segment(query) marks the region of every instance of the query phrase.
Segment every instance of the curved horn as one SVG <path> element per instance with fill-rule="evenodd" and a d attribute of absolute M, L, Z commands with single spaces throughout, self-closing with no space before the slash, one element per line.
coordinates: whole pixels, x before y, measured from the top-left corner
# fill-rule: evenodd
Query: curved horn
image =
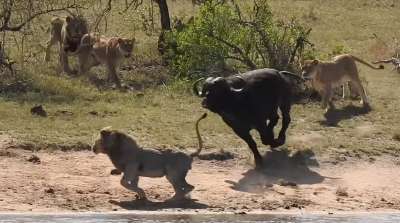
<path fill-rule="evenodd" d="M 203 93 L 202 92 L 198 90 L 198 86 L 199 82 L 200 82 L 206 78 L 200 78 L 194 82 L 192 86 L 192 87 L 194 94 L 200 97 L 203 97 Z"/>
<path fill-rule="evenodd" d="M 242 92 L 244 88 L 245 87 L 239 88 L 234 88 L 232 85 L 230 88 L 231 91 L 236 92 Z M 245 86 L 245 81 L 242 76 L 238 75 L 236 75 L 235 78 L 237 78 L 243 82 Z"/>
<path fill-rule="evenodd" d="M 230 90 L 234 92 L 238 92 L 239 93 L 243 91 L 243 88 L 238 89 L 231 87 Z"/>

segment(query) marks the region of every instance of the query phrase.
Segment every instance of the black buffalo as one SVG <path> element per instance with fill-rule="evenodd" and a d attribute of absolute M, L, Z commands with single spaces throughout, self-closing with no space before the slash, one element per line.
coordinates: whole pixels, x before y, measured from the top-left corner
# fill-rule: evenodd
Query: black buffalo
<path fill-rule="evenodd" d="M 250 130 L 255 129 L 259 132 L 263 144 L 268 145 L 274 148 L 284 144 L 286 139 L 286 131 L 291 120 L 290 113 L 292 97 L 292 83 L 293 78 L 301 79 L 300 77 L 287 71 L 280 71 L 273 69 L 258 69 L 234 76 L 226 77 L 210 77 L 205 80 L 201 90 L 197 89 L 201 79 L 197 81 L 193 84 L 193 90 L 197 96 L 203 97 L 202 106 L 221 116 L 225 123 L 229 125 L 237 135 L 247 143 L 254 155 L 256 166 L 258 168 L 262 167 L 262 158 L 257 148 L 256 143 L 250 134 Z M 279 120 L 278 107 L 282 115 L 282 126 L 277 139 L 275 139 L 273 130 Z"/>

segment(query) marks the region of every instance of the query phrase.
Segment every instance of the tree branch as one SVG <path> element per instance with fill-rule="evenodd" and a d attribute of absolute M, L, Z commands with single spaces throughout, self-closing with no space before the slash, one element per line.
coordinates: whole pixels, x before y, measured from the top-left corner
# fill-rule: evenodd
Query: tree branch
<path fill-rule="evenodd" d="M 10 31 L 14 32 L 19 31 L 27 24 L 37 17 L 51 12 L 61 11 L 65 11 L 68 9 L 72 8 L 76 8 L 79 6 L 75 5 L 71 5 L 61 8 L 55 8 L 42 11 L 36 13 L 32 15 L 24 21 L 18 25 L 12 26 L 9 25 L 9 23 L 11 16 L 11 12 L 12 2 L 14 1 L 10 1 L 10 6 L 5 12 L 3 17 L 4 21 L 3 25 L 0 27 L 0 31 Z"/>
<path fill-rule="evenodd" d="M 107 5 L 107 7 L 103 9 L 103 10 L 98 16 L 95 21 L 93 26 L 95 30 L 97 30 L 99 25 L 101 21 L 106 15 L 107 14 L 111 11 L 112 7 L 112 0 L 108 0 Z"/>
<path fill-rule="evenodd" d="M 298 50 L 301 49 L 301 51 L 303 50 L 304 46 L 306 43 L 312 45 L 307 39 L 308 36 L 312 30 L 312 28 L 308 28 L 310 29 L 304 33 L 296 40 L 296 44 L 292 52 L 291 53 L 290 58 L 286 66 L 286 68 L 292 63 L 293 63 L 295 56 Z"/>
<path fill-rule="evenodd" d="M 244 62 L 243 63 L 251 69 L 256 69 L 257 67 L 249 58 L 243 51 L 241 48 L 219 37 L 213 34 L 215 33 L 209 31 L 208 36 L 213 38 L 218 41 L 226 45 L 231 48 L 240 55 L 242 59 L 238 61 Z M 236 58 L 231 58 L 234 59 L 238 59 Z"/>
<path fill-rule="evenodd" d="M 133 6 L 134 9 L 136 10 L 139 6 L 143 4 L 143 0 L 133 0 L 129 3 L 126 2 L 126 7 L 123 11 L 122 9 L 122 13 L 124 13 Z"/>

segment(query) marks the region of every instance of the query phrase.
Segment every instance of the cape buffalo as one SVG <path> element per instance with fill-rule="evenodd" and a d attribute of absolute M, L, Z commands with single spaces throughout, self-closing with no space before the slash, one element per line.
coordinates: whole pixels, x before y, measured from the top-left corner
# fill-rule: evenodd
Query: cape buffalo
<path fill-rule="evenodd" d="M 193 90 L 196 95 L 203 98 L 202 105 L 205 108 L 220 115 L 225 123 L 231 127 L 236 134 L 246 142 L 253 153 L 257 169 L 262 167 L 262 158 L 257 148 L 256 143 L 250 134 L 250 130 L 255 129 L 259 132 L 263 144 L 268 145 L 274 148 L 284 144 L 286 137 L 286 131 L 291 120 L 290 114 L 292 95 L 292 84 L 291 79 L 294 78 L 301 80 L 299 76 L 286 71 L 280 71 L 273 69 L 258 69 L 234 76 L 226 77 L 210 77 L 205 80 L 200 91 L 198 85 L 204 78 L 197 80 L 193 85 Z M 276 140 L 273 129 L 279 120 L 278 107 L 282 115 L 282 127 Z"/>

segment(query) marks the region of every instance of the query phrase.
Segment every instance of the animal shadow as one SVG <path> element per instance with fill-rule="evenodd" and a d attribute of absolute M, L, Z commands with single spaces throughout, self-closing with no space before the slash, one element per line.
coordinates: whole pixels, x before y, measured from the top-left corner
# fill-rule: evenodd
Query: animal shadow
<path fill-rule="evenodd" d="M 208 205 L 202 203 L 196 202 L 198 201 L 194 199 L 190 199 L 186 198 L 188 199 L 178 200 L 172 200 L 172 199 L 164 201 L 157 201 L 143 200 L 121 201 L 110 200 L 109 202 L 112 204 L 117 205 L 124 209 L 129 210 L 140 210 L 155 211 L 165 209 L 177 208 L 186 209 L 205 209 L 209 207 Z"/>
<path fill-rule="evenodd" d="M 243 173 L 243 177 L 238 182 L 226 181 L 232 185 L 231 188 L 235 190 L 253 193 L 263 193 L 275 184 L 278 184 L 284 186 L 295 186 L 301 184 L 316 184 L 322 182 L 325 178 L 318 173 L 310 169 L 309 166 L 319 166 L 318 161 L 314 158 L 314 154 L 312 151 L 302 152 L 297 152 L 291 155 L 287 150 L 274 150 L 266 153 L 263 158 L 264 165 L 262 169 L 253 169 Z"/>
<path fill-rule="evenodd" d="M 359 107 L 352 105 L 348 105 L 340 109 L 331 109 L 326 113 L 324 115 L 326 120 L 320 121 L 321 126 L 322 125 L 329 126 L 338 126 L 338 125 L 340 121 L 350 119 L 356 116 L 364 115 L 370 112 L 372 108 L 368 107 Z"/>

